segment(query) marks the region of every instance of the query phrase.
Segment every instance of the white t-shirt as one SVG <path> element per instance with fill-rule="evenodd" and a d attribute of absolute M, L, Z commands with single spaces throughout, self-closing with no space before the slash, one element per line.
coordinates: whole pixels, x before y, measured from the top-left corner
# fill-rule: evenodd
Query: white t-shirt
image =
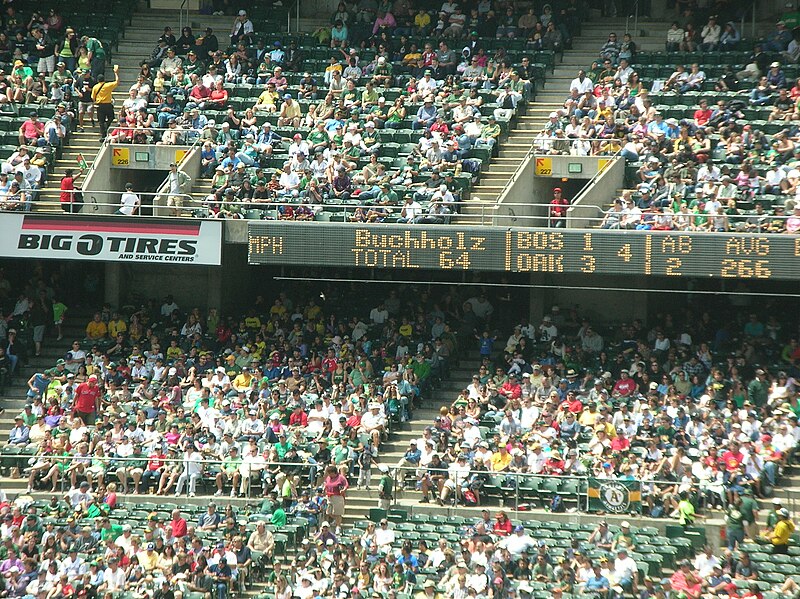
<path fill-rule="evenodd" d="M 122 194 L 120 201 L 121 206 L 119 212 L 127 216 L 133 215 L 140 205 L 140 200 L 138 196 L 131 192 L 126 192 Z"/>

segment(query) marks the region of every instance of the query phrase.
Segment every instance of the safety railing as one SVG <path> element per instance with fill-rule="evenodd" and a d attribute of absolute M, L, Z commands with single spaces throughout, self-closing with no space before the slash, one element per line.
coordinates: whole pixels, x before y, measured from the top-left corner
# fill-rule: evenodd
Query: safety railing
<path fill-rule="evenodd" d="M 302 203 L 298 200 L 279 199 L 222 201 L 218 202 L 208 196 L 200 199 L 188 193 L 171 194 L 162 182 L 156 192 L 134 192 L 143 199 L 165 199 L 169 196 L 180 196 L 184 201 L 184 214 L 190 212 L 195 219 L 223 218 L 224 214 L 217 217 L 216 209 L 221 208 L 247 220 L 287 220 L 289 213 L 288 208 L 296 209 L 302 207 L 310 209 L 310 216 L 316 217 L 321 213 L 336 209 L 329 214 L 338 214 L 348 222 L 379 225 L 382 221 L 381 217 L 370 223 L 369 211 L 383 210 L 384 217 L 401 215 L 403 205 L 385 206 L 363 203 L 328 201 L 321 203 Z M 433 224 L 448 224 L 460 214 L 461 207 L 469 207 L 473 216 L 475 209 L 480 209 L 480 220 L 483 225 L 496 225 L 502 216 L 498 216 L 495 204 L 479 204 L 467 201 L 444 203 L 452 212 L 440 216 L 446 222 Z M 99 196 L 119 198 L 124 191 L 103 191 L 83 191 L 85 211 L 89 209 L 96 213 L 111 213 L 119 207 L 119 201 L 103 201 Z M 547 216 L 515 216 L 517 226 L 534 227 L 548 227 L 552 219 Z M 57 201 L 38 200 L 31 203 L 34 209 L 54 208 L 63 205 Z M 528 203 L 510 203 L 503 206 L 547 209 L 550 204 Z M 423 210 L 413 224 L 427 224 L 423 219 L 429 213 Z M 600 226 L 604 217 L 586 218 Z M 160 204 L 142 202 L 143 208 L 164 206 Z M 144 213 L 139 214 L 144 217 L 152 216 L 161 217 L 167 215 Z M 359 220 L 358 214 L 364 214 L 365 220 Z M 434 201 L 424 201 L 431 204 L 442 203 Z M 114 208 L 109 211 L 103 208 Z"/>
<path fill-rule="evenodd" d="M 533 141 L 532 153 L 538 156 L 568 156 L 605 158 L 615 156 L 620 152 L 623 144 L 619 139 L 614 138 L 590 137 L 544 137 L 536 136 Z"/>
<path fill-rule="evenodd" d="M 392 480 L 391 504 L 403 500 L 415 500 L 426 492 L 433 502 L 447 508 L 456 509 L 461 507 L 466 491 L 473 491 L 481 505 L 495 505 L 518 514 L 536 509 L 549 509 L 555 497 L 559 495 L 566 509 L 572 512 L 640 515 L 651 497 L 661 496 L 665 490 L 674 489 L 677 497 L 679 487 L 686 487 L 682 482 L 657 479 L 634 480 L 601 476 L 518 472 L 493 472 L 486 470 L 466 469 L 452 476 L 445 464 L 440 471 L 429 463 L 423 466 L 385 463 Z M 286 462 L 269 460 L 263 447 L 259 447 L 256 460 L 247 456 L 232 466 L 229 460 L 203 456 L 201 451 L 191 457 L 173 445 L 157 459 L 148 451 L 139 456 L 95 458 L 95 467 L 102 463 L 104 478 L 126 468 L 130 487 L 132 464 L 139 468 L 151 460 L 157 462 L 174 484 L 183 470 L 200 470 L 196 481 L 202 494 L 210 495 L 216 491 L 215 476 L 222 470 L 229 475 L 223 480 L 228 485 L 236 472 L 236 494 L 241 489 L 245 498 L 253 499 L 253 487 L 261 487 L 264 477 L 273 481 L 281 472 L 305 478 L 310 486 L 316 487 L 330 463 L 317 463 L 311 453 L 300 448 L 300 462 Z M 24 471 L 43 461 L 70 465 L 63 471 L 60 482 L 64 491 L 75 467 L 90 468 L 94 459 L 93 455 L 70 455 L 37 454 L 25 451 L 9 452 L 8 444 L 0 452 L 0 464 L 7 468 L 14 467 Z M 725 508 L 727 500 L 727 487 L 714 482 L 696 480 L 686 489 L 701 509 Z M 351 485 L 371 486 L 381 474 L 377 467 L 362 475 L 353 455 L 334 466 L 347 468 Z M 798 499 L 796 492 L 778 487 L 775 495 L 786 497 L 793 507 Z M 241 435 L 235 442 L 240 459 L 248 444 L 249 435 Z M 577 453 L 576 463 L 590 454 Z M 306 441 L 306 447 L 317 445 L 319 440 Z M 75 478 L 83 478 L 85 471 L 81 469 Z M 148 497 L 145 489 L 140 491 L 140 498 Z M 182 485 L 184 493 L 189 494 L 189 487 Z M 157 489 L 159 480 L 150 482 Z M 168 457 L 176 452 L 182 457 Z M 98 471 L 91 474 L 96 481 Z"/>
<path fill-rule="evenodd" d="M 583 210 L 587 208 L 591 209 L 593 208 L 602 211 L 600 207 L 589 204 L 583 204 L 584 198 L 587 198 L 593 187 L 606 171 L 606 168 L 598 168 L 594 175 L 585 183 L 573 200 L 568 210 L 568 219 L 573 208 L 579 208 Z M 620 158 L 621 147 L 609 158 L 612 162 Z M 604 226 L 608 217 L 604 214 L 602 221 L 598 226 Z M 594 225 L 595 221 L 593 217 L 589 217 L 589 221 Z"/>
<path fill-rule="evenodd" d="M 151 145 L 188 146 L 194 145 L 201 137 L 204 130 L 208 128 L 207 125 L 200 129 L 191 127 L 178 126 L 175 128 L 123 126 L 111 127 L 101 145 Z M 163 139 L 168 133 L 182 139 L 182 143 L 164 143 Z M 142 137 L 142 141 L 136 141 L 136 137 Z"/>
<path fill-rule="evenodd" d="M 300 32 L 300 0 L 294 0 L 294 6 L 290 6 L 287 11 L 287 33 L 292 33 L 292 12 L 294 8 L 295 14 L 295 32 Z"/>
<path fill-rule="evenodd" d="M 188 0 L 182 0 L 182 1 L 179 7 L 179 30 L 183 31 L 184 26 L 189 26 L 189 14 Z"/>
<path fill-rule="evenodd" d="M 74 197 L 79 194 L 83 197 L 81 203 L 42 200 L 38 199 L 32 202 L 32 207 L 34 211 L 48 212 L 60 209 L 69 214 L 103 214 L 112 215 L 123 206 L 120 201 L 122 195 L 126 191 L 102 190 L 96 190 L 86 191 L 78 189 L 65 192 Z M 159 192 L 139 192 L 135 190 L 130 191 L 138 196 L 141 202 L 135 216 L 159 216 L 151 213 L 151 209 L 164 207 L 166 203 L 167 195 L 174 196 L 179 196 L 187 203 L 191 203 L 193 197 L 189 194 L 170 194 Z M 2 205 L 0 201 L 0 212 Z"/>
<path fill-rule="evenodd" d="M 308 221 L 311 226 L 313 222 L 328 221 L 327 216 L 339 215 L 339 221 L 378 226 L 388 217 L 396 218 L 401 215 L 403 205 L 379 206 L 374 204 L 325 200 L 321 203 L 302 203 L 298 200 L 281 199 L 218 201 L 211 194 L 203 198 L 187 193 L 173 194 L 162 183 L 156 192 L 134 192 L 143 199 L 141 217 L 172 217 L 171 215 L 151 212 L 149 208 L 164 208 L 168 196 L 180 197 L 184 203 L 180 218 L 190 217 L 199 219 L 238 218 L 249 220 L 304 220 L 295 210 L 301 207 L 310 209 Z M 717 230 L 711 214 L 667 212 L 673 228 L 666 228 L 658 220 L 665 213 L 653 210 L 644 210 L 634 217 L 624 212 L 617 213 L 619 218 L 612 218 L 598 206 L 587 205 L 582 208 L 597 210 L 599 216 L 581 216 L 580 220 L 588 225 L 580 228 L 626 229 L 634 232 L 638 230 L 670 230 L 690 232 L 773 233 L 783 231 L 773 223 L 788 223 L 794 216 L 764 214 L 759 216 L 765 220 L 759 224 L 749 224 L 754 214 L 727 215 L 728 229 Z M 462 201 L 443 203 L 452 211 L 439 216 L 442 221 L 426 220 L 427 210 L 423 210 L 410 224 L 416 225 L 456 223 L 459 215 L 478 216 L 481 226 L 506 226 L 505 220 L 513 219 L 513 226 L 536 228 L 568 227 L 568 218 L 550 216 L 548 211 L 553 206 L 543 203 L 505 203 L 501 204 Z M 76 189 L 74 193 L 81 192 L 84 198 L 83 209 L 75 212 L 106 214 L 113 214 L 120 206 L 118 200 L 124 191 L 104 190 L 83 191 Z M 30 202 L 33 210 L 51 210 L 65 207 L 60 201 L 37 200 Z M 541 208 L 542 215 L 522 215 L 514 208 Z M 500 214 L 499 209 L 509 207 L 515 214 Z M 381 216 L 370 217 L 370 210 L 380 212 Z M 0 201 L 0 212 L 11 211 L 3 208 Z M 703 218 L 706 224 L 695 224 Z M 467 206 L 470 212 L 461 212 Z M 223 207 L 222 215 L 217 211 Z"/>

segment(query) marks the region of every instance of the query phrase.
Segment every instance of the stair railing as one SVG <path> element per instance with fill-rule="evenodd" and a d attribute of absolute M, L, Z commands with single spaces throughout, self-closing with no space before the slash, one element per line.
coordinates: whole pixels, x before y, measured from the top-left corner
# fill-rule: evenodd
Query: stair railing
<path fill-rule="evenodd" d="M 299 19 L 300 21 L 300 0 L 294 0 L 294 7 L 290 6 L 287 12 L 287 33 L 292 33 L 292 14 L 293 8 L 295 13 L 295 32 L 299 32 L 300 28 Z"/>
<path fill-rule="evenodd" d="M 189 17 L 188 13 L 189 11 L 188 4 L 188 0 L 182 0 L 179 9 L 179 22 L 180 30 L 183 31 L 184 26 L 189 26 Z"/>
<path fill-rule="evenodd" d="M 625 33 L 630 33 L 634 37 L 638 36 L 639 32 L 638 24 L 639 16 L 639 0 L 635 0 L 633 10 L 634 15 L 627 15 L 626 18 Z M 629 27 L 631 19 L 634 19 L 633 33 L 631 33 L 631 29 Z"/>
<path fill-rule="evenodd" d="M 750 6 L 741 13 L 740 27 L 739 32 L 741 37 L 745 38 L 745 20 L 749 15 L 751 22 L 751 30 L 750 37 L 755 39 L 756 35 L 756 8 L 759 0 L 753 0 Z"/>

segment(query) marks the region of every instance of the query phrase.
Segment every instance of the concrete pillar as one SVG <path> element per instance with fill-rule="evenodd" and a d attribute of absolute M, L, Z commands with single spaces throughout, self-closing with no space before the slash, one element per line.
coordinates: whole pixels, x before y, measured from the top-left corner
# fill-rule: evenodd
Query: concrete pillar
<path fill-rule="evenodd" d="M 219 267 L 208 267 L 206 290 L 207 295 L 206 300 L 206 308 L 216 307 L 219 311 L 222 307 L 222 278 L 223 268 Z"/>
<path fill-rule="evenodd" d="M 115 307 L 119 306 L 120 299 L 122 296 L 122 264 L 113 262 L 105 262 L 104 293 L 104 301 Z"/>

